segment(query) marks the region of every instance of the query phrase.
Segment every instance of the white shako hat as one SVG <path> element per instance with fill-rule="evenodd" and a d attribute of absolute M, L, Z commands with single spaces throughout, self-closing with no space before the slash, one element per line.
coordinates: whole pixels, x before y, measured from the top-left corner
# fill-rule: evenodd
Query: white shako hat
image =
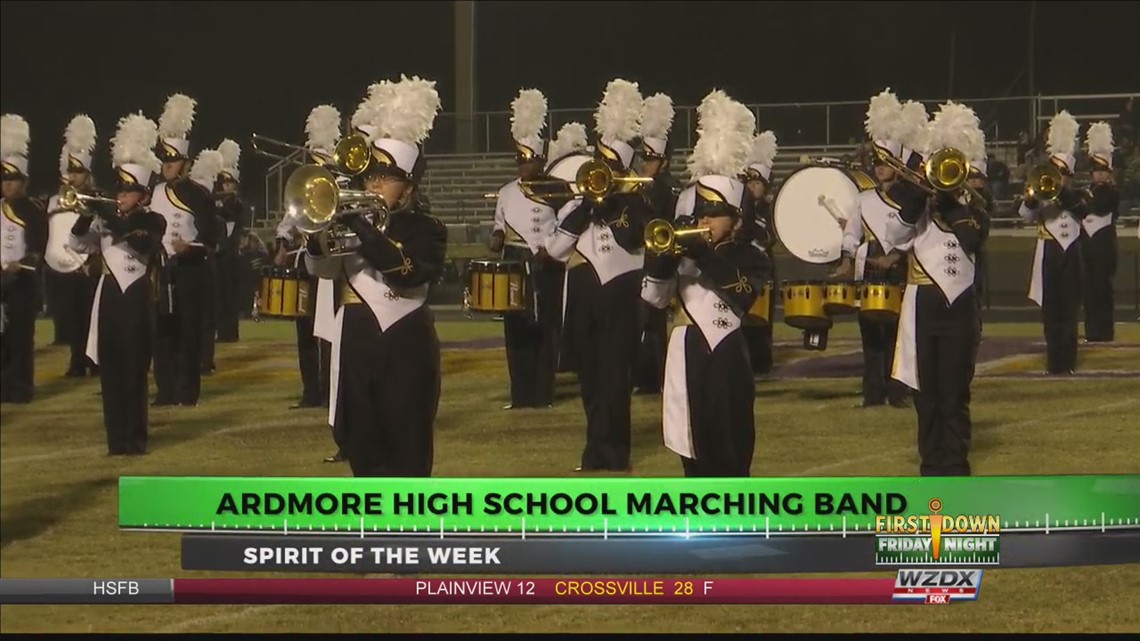
<path fill-rule="evenodd" d="M 64 138 L 65 142 L 61 149 L 60 162 L 60 170 L 61 176 L 65 176 L 70 172 L 90 172 L 92 168 L 93 151 L 96 145 L 97 135 L 94 121 L 87 115 L 82 114 L 74 116 L 65 130 Z"/>
<path fill-rule="evenodd" d="M 119 120 L 116 133 L 111 142 L 112 163 L 116 171 L 119 191 L 130 190 L 149 192 L 152 176 L 161 170 L 161 162 L 154 151 L 158 140 L 158 125 L 140 113 L 125 116 Z"/>
<path fill-rule="evenodd" d="M 620 78 L 609 81 L 607 85 L 602 100 L 595 112 L 595 130 L 598 135 L 598 139 L 595 152 L 598 158 L 609 162 L 615 170 L 627 171 L 631 169 L 635 151 L 631 143 L 639 136 L 641 109 L 643 100 L 637 84 Z"/>

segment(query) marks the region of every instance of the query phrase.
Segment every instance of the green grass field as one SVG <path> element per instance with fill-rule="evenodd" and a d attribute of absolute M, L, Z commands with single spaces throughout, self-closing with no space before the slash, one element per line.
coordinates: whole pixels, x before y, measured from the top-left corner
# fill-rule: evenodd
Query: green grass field
<path fill-rule="evenodd" d="M 107 458 L 96 379 L 65 379 L 66 347 L 42 347 L 37 354 L 37 401 L 27 406 L 5 405 L 0 414 L 0 576 L 134 578 L 237 575 L 181 571 L 178 534 L 120 533 L 117 528 L 117 478 L 123 475 L 348 476 L 347 466 L 320 462 L 333 448 L 322 410 L 288 410 L 300 393 L 292 323 L 268 322 L 242 325 L 242 343 L 218 345 L 218 373 L 204 380 L 200 407 L 151 409 L 150 456 L 135 458 Z M 911 631 L 1036 632 L 1140 632 L 1140 610 L 1126 604 L 1140 594 L 1140 566 L 1126 566 L 988 571 L 982 600 L 946 608 L 776 606 L 369 606 L 3 606 L 0 625 L 4 632 L 736 632 L 884 632 Z M 1019 474 L 1138 473 L 1140 464 L 1140 325 L 1118 324 L 1116 346 L 1082 349 L 1081 369 L 1135 373 L 1135 377 L 1055 379 L 1027 376 L 1044 368 L 1041 355 L 1015 355 L 982 365 L 974 385 L 972 462 L 978 475 Z M 560 376 L 555 409 L 505 413 L 498 408 L 507 401 L 507 376 L 502 348 L 444 350 L 443 400 L 436 426 L 436 476 L 568 476 L 577 462 L 584 436 L 584 418 L 573 376 Z M 914 411 L 884 407 L 856 412 L 860 381 L 848 378 L 770 379 L 758 383 L 755 476 L 897 476 L 917 473 Z M 639 395 L 633 399 L 635 475 L 680 476 L 680 463 L 660 444 L 660 397 Z M 444 342 L 501 336 L 501 324 L 475 321 L 439 322 Z M 858 352 L 857 329 L 849 321 L 836 327 L 826 356 Z M 984 332 L 989 339 L 1021 337 L 1041 341 L 1038 324 L 992 324 Z M 821 356 L 797 348 L 794 330 L 780 326 L 778 363 Z M 50 336 L 50 325 L 40 323 L 38 339 Z"/>

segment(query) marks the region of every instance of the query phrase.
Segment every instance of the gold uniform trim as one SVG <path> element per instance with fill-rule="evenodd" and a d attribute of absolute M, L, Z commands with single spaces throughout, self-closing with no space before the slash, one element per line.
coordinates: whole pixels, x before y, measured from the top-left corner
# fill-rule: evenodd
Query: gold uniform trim
<path fill-rule="evenodd" d="M 3 202 L 3 216 L 22 228 L 25 227 L 25 221 L 17 215 L 15 211 L 8 202 Z"/>
<path fill-rule="evenodd" d="M 913 252 L 908 255 L 907 283 L 913 285 L 933 285 L 934 281 L 929 276 Z"/>
<path fill-rule="evenodd" d="M 344 281 L 341 286 L 340 295 L 342 305 L 355 304 L 362 304 L 364 302 L 347 281 Z"/>
<path fill-rule="evenodd" d="M 191 208 L 178 198 L 172 185 L 168 183 L 165 188 L 165 192 L 167 197 L 173 205 L 187 213 L 193 214 L 194 212 Z"/>
<path fill-rule="evenodd" d="M 587 264 L 587 262 L 583 255 L 577 250 L 574 250 L 574 252 L 570 257 L 567 262 L 567 269 L 569 269 L 583 265 Z"/>
<path fill-rule="evenodd" d="M 405 256 L 402 250 L 402 243 L 388 239 L 391 244 L 399 251 L 402 260 L 401 265 L 381 271 L 381 273 L 388 273 L 397 272 L 405 276 L 415 270 L 411 259 Z"/>

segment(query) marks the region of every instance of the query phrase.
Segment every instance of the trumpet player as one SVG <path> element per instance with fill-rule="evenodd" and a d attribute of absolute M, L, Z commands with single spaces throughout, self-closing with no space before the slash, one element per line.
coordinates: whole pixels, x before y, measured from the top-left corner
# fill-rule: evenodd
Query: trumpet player
<path fill-rule="evenodd" d="M 424 213 L 416 195 L 426 165 L 420 145 L 430 132 L 441 103 L 433 82 L 406 77 L 369 96 L 373 110 L 372 160 L 363 177 L 365 189 L 380 200 L 388 212 L 383 230 L 361 209 L 343 211 L 338 220 L 355 234 L 359 244 L 350 255 L 316 257 L 311 242 L 308 259 L 318 276 L 336 278 L 340 302 L 333 331 L 329 421 L 342 440 L 354 477 L 430 477 L 433 465 L 433 432 L 440 394 L 440 348 L 432 314 L 426 303 L 428 288 L 440 276 L 446 252 L 447 229 L 439 220 Z"/>
<path fill-rule="evenodd" d="M 163 241 L 173 288 L 173 313 L 158 315 L 154 359 L 155 381 L 157 390 L 154 406 L 197 406 L 200 394 L 204 341 L 205 315 L 211 311 L 212 283 L 209 259 L 215 240 L 217 221 L 212 194 L 189 177 L 189 133 L 193 124 L 196 102 L 185 95 L 175 94 L 168 99 L 159 122 L 160 139 L 156 152 L 162 163 L 161 180 L 153 189 L 150 208 L 166 219 L 167 224 Z"/>
<path fill-rule="evenodd" d="M 239 319 L 241 308 L 239 289 L 241 267 L 239 258 L 241 238 L 245 235 L 247 208 L 240 195 L 240 145 L 226 138 L 217 149 L 223 155 L 224 164 L 215 186 L 216 210 L 222 222 L 217 249 L 215 288 L 217 305 L 216 314 L 216 341 L 224 343 L 239 341 Z"/>
<path fill-rule="evenodd" d="M 899 323 L 892 376 L 913 390 L 913 402 L 916 412 L 921 476 L 970 476 L 969 453 L 972 429 L 969 406 L 980 328 L 973 260 L 987 233 L 989 220 L 976 201 L 958 191 L 941 191 L 933 197 L 913 182 L 905 180 L 895 184 L 890 195 L 900 206 L 896 216 L 887 218 L 885 225 L 886 240 L 907 251 L 907 281 Z M 965 105 L 950 103 L 941 106 L 930 126 L 933 149 L 953 148 L 974 159 L 985 152 L 977 116 Z"/>
<path fill-rule="evenodd" d="M 607 470 L 622 471 L 630 470 L 632 373 L 639 334 L 639 295 L 644 259 L 644 226 L 654 213 L 645 198 L 633 190 L 612 189 L 599 200 L 593 195 L 579 194 L 560 209 L 555 230 L 544 240 L 547 252 L 556 259 L 567 263 L 577 253 L 586 259 L 588 281 L 574 292 L 569 310 L 574 316 L 566 320 L 575 335 L 571 341 L 576 351 L 576 367 L 587 424 L 586 441 L 577 471 Z M 637 136 L 642 97 L 636 84 L 617 78 L 608 84 L 595 116 L 599 138 L 594 155 L 617 177 L 629 179 L 635 150 L 630 142 Z"/>
<path fill-rule="evenodd" d="M 148 373 L 151 356 L 151 320 L 155 303 L 152 284 L 166 224 L 164 217 L 147 209 L 151 176 L 160 170 L 161 164 L 153 150 L 157 136 L 157 125 L 135 113 L 120 120 L 113 142 L 112 156 L 118 184 L 116 201 L 92 203 L 98 217 L 88 211 L 75 222 L 69 243 L 76 251 L 102 254 L 103 272 L 96 289 L 86 353 L 99 367 L 104 421 L 109 455 L 141 455 L 146 453 L 148 434 Z"/>
<path fill-rule="evenodd" d="M 1074 154 L 1079 124 L 1066 110 L 1051 119 L 1046 142 L 1051 155 L 1049 163 L 1061 178 L 1052 195 L 1040 193 L 1032 175 L 1028 181 L 1028 192 L 1019 208 L 1019 213 L 1024 221 L 1037 224 L 1038 235 L 1028 297 L 1041 307 L 1047 353 L 1047 375 L 1073 374 L 1077 365 L 1078 315 L 1081 293 L 1081 222 L 1086 210 L 1081 197 L 1070 185 L 1076 160 Z"/>
<path fill-rule="evenodd" d="M 512 134 L 514 138 L 519 178 L 504 185 L 498 193 L 490 248 L 506 260 L 517 260 L 527 264 L 529 275 L 526 311 L 504 314 L 503 325 L 510 383 L 510 401 L 503 409 L 552 407 L 558 352 L 558 330 L 560 322 L 560 291 L 565 267 L 547 254 L 542 240 L 554 229 L 555 213 L 550 205 L 531 198 L 523 191 L 520 181 L 538 179 L 547 158 L 547 144 L 540 133 L 546 122 L 547 100 L 538 89 L 522 89 L 512 104 Z"/>
<path fill-rule="evenodd" d="M 77 266 L 69 264 L 66 271 L 58 269 L 52 258 L 50 248 L 67 246 L 71 228 L 79 214 L 61 206 L 59 195 L 53 195 L 48 202 L 49 226 L 49 250 L 46 256 L 48 269 L 45 274 L 54 322 L 70 347 L 70 361 L 65 376 L 78 377 L 97 374 L 97 369 L 86 355 L 86 345 L 94 293 L 101 272 L 98 253 L 83 256 L 77 254 L 65 255 L 68 259 L 83 258 L 84 262 Z M 92 154 L 96 141 L 95 123 L 87 115 L 76 115 L 65 130 L 65 140 L 60 159 L 61 178 L 64 186 L 84 195 L 102 197 L 94 188 L 91 170 Z"/>
<path fill-rule="evenodd" d="M 642 298 L 660 309 L 678 299 L 680 306 L 678 326 L 673 329 L 669 339 L 663 399 L 663 434 L 665 446 L 680 456 L 686 477 L 749 477 L 755 444 L 754 379 L 741 324 L 771 273 L 766 254 L 743 234 L 744 222 L 741 208 L 745 187 L 738 179 L 746 162 L 749 145 L 734 145 L 726 138 L 751 135 L 754 119 L 749 109 L 715 109 L 718 103 L 729 104 L 730 99 L 718 90 L 705 99 L 698 111 L 699 130 L 718 133 L 701 134 L 690 159 L 690 169 L 697 179 L 691 211 L 679 204 L 677 225 L 694 225 L 705 233 L 673 237 L 678 249 L 647 256 Z M 722 113 L 726 122 L 717 122 Z"/>
<path fill-rule="evenodd" d="M 1115 225 L 1119 212 L 1120 191 L 1113 181 L 1113 154 L 1115 149 L 1110 125 L 1104 121 L 1092 124 L 1086 134 L 1086 143 L 1089 156 L 1091 185 L 1085 195 L 1086 215 L 1080 220 L 1084 231 L 1082 251 L 1086 262 L 1084 283 L 1085 337 L 1087 342 L 1112 342 L 1114 338 L 1114 295 L 1113 280 L 1117 269 L 1118 251 Z"/>
<path fill-rule="evenodd" d="M 3 237 L 0 247 L 0 314 L 4 315 L 2 333 L 0 337 L 0 403 L 30 403 L 34 396 L 34 349 L 35 319 L 39 310 L 36 271 L 47 247 L 47 219 L 41 207 L 27 195 L 28 171 L 28 150 L 30 131 L 27 123 L 20 115 L 5 114 L 0 119 L 0 184 L 2 188 L 0 227 Z"/>

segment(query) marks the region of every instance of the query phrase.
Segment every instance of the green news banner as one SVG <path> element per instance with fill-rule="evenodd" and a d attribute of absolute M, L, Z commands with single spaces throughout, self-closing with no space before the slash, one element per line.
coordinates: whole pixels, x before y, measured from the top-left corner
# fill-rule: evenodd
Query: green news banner
<path fill-rule="evenodd" d="M 121 528 L 193 531 L 251 531 L 387 533 L 572 533 L 617 534 L 676 532 L 701 533 L 898 532 L 934 514 L 1000 525 L 1001 531 L 1128 528 L 1140 526 L 1140 475 L 1101 476 L 758 478 L 722 479 L 649 478 L 297 478 L 195 477 L 121 477 L 118 520 Z"/>

